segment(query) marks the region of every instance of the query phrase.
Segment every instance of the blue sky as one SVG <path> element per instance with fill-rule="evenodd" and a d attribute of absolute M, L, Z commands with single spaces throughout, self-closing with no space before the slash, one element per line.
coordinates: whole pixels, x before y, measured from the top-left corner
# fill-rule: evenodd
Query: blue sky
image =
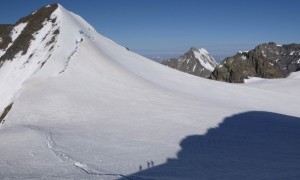
<path fill-rule="evenodd" d="M 143 55 L 159 55 L 172 54 L 176 55 L 184 53 L 191 47 L 205 48 L 213 55 L 230 55 L 235 53 L 240 50 L 248 50 L 260 43 L 273 41 L 280 44 L 295 43 L 300 43 L 300 0 L 294 0 L 279 1 L 271 0 L 204 0 L 121 0 L 59 0 L 55 1 L 49 0 L 28 0 L 24 1 L 16 0 L 2 1 L 0 15 L 0 23 L 13 23 L 23 16 L 42 6 L 57 2 L 67 9 L 80 15 L 96 28 L 98 32 L 119 43 Z"/>

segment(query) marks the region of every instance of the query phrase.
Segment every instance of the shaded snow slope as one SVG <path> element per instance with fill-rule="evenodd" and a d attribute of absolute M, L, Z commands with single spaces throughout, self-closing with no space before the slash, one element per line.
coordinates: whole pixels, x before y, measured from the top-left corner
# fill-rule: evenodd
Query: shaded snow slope
<path fill-rule="evenodd" d="M 256 111 L 251 111 L 244 113 L 236 114 L 230 117 L 226 117 L 219 127 L 210 129 L 205 135 L 193 135 L 185 137 L 180 143 L 181 148 L 176 158 L 171 158 L 164 164 L 152 167 L 143 169 L 135 174 L 130 175 L 129 179 L 139 179 L 135 177 L 146 179 L 207 179 L 241 179 L 245 180 L 262 179 L 292 179 L 297 180 L 300 175 L 299 159 L 300 155 L 299 151 L 300 147 L 300 136 L 299 132 L 300 126 L 300 118 L 275 113 Z"/>
<path fill-rule="evenodd" d="M 223 83 L 200 78 L 171 69 L 154 62 L 132 52 L 97 33 L 92 27 L 80 17 L 59 6 L 53 14 L 57 16 L 57 20 L 60 30 L 53 52 L 41 51 L 47 54 L 51 52 L 51 56 L 40 70 L 30 77 L 22 86 L 21 91 L 17 91 L 19 95 L 0 130 L 0 178 L 24 178 L 29 179 L 38 178 L 53 179 L 57 178 L 64 179 L 110 179 L 125 178 L 131 174 L 148 167 L 149 163 L 155 166 L 165 163 L 168 158 L 176 158 L 177 153 L 181 148 L 180 144 L 181 140 L 190 135 L 204 135 L 209 128 L 216 127 L 224 118 L 232 115 L 249 111 L 269 111 L 294 116 L 300 116 L 298 109 L 300 101 L 298 97 L 275 89 L 267 89 L 250 85 L 239 85 Z M 291 77 L 286 80 L 286 89 L 292 89 L 296 92 L 300 88 Z M 288 104 L 290 108 L 284 108 L 278 104 Z M 32 61 L 37 61 L 43 54 L 38 57 L 34 57 Z M 174 175 L 169 174 L 170 178 Z"/>

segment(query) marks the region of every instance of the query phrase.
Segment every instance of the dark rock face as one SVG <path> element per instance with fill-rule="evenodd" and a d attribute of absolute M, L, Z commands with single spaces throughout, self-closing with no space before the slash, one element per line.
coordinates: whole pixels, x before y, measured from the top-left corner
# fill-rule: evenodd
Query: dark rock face
<path fill-rule="evenodd" d="M 235 55 L 231 57 L 227 57 L 223 62 L 218 65 L 212 73 L 210 79 L 227 82 L 234 83 L 243 83 L 245 78 L 246 79 L 250 77 L 273 78 L 283 78 L 288 76 L 292 72 L 299 70 L 300 66 L 300 44 L 292 44 L 279 46 L 272 42 L 259 45 L 252 50 L 248 52 L 240 52 Z"/>
<path fill-rule="evenodd" d="M 0 123 L 2 123 L 3 124 L 5 120 L 6 119 L 4 119 L 10 110 L 11 110 L 13 103 L 12 103 L 6 107 L 3 112 L 0 116 Z"/>
<path fill-rule="evenodd" d="M 213 57 L 204 49 L 200 49 L 192 48 L 190 50 L 183 55 L 178 58 L 174 58 L 168 59 L 163 61 L 162 64 L 167 66 L 178 70 L 184 72 L 194 75 L 202 77 L 209 77 L 214 68 L 216 67 L 217 63 Z"/>
<path fill-rule="evenodd" d="M 6 49 L 8 45 L 11 41 L 11 37 L 9 35 L 13 27 L 13 25 L 7 24 L 0 24 L 0 48 L 1 50 Z"/>
<path fill-rule="evenodd" d="M 20 19 L 15 25 L 0 25 L 0 38 L 2 39 L 2 43 L 0 40 L 0 50 L 4 50 L 6 49 L 5 54 L 3 54 L 0 58 L 0 64 L 2 64 L 5 60 L 9 60 L 13 59 L 18 52 L 22 51 L 23 56 L 26 53 L 31 41 L 34 37 L 33 34 L 38 31 L 43 27 L 43 23 L 46 21 L 50 21 L 55 24 L 55 19 L 51 19 L 50 17 L 53 12 L 57 9 L 58 5 L 57 3 L 41 8 L 34 13 L 30 14 L 30 15 Z M 20 35 L 17 38 L 14 42 L 10 42 L 12 41 L 10 35 L 12 28 L 22 23 L 27 23 L 27 24 Z M 7 50 L 6 47 L 7 48 L 9 43 L 13 43 Z"/>

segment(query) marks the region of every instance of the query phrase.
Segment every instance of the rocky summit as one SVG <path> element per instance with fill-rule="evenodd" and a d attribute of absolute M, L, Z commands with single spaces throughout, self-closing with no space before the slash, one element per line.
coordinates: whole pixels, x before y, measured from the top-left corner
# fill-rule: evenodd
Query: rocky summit
<path fill-rule="evenodd" d="M 214 69 L 216 67 L 217 63 L 213 57 L 204 49 L 203 48 L 199 49 L 195 48 L 191 48 L 190 50 L 183 55 L 178 58 L 173 58 L 165 60 L 161 63 L 169 67 L 191 74 L 202 77 L 209 77 L 211 73 Z"/>
<path fill-rule="evenodd" d="M 210 79 L 227 82 L 234 83 L 243 83 L 245 78 L 246 79 L 250 77 L 273 78 L 283 78 L 288 76 L 292 72 L 298 71 L 300 68 L 300 44 L 277 45 L 276 43 L 272 42 L 259 45 L 252 50 L 248 52 L 239 52 L 235 55 L 230 57 L 225 58 L 215 69 L 210 76 Z"/>

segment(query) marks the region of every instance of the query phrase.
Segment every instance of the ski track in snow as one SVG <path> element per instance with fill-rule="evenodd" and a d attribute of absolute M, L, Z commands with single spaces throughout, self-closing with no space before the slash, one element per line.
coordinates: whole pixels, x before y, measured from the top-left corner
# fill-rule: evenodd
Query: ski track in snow
<path fill-rule="evenodd" d="M 78 49 L 80 45 L 80 43 L 78 43 L 76 47 L 71 53 L 67 59 L 66 64 L 63 70 L 58 73 L 60 74 L 66 71 L 67 67 L 68 67 L 69 63 L 73 57 L 77 54 Z"/>
<path fill-rule="evenodd" d="M 80 37 L 80 41 L 78 42 L 76 42 L 76 46 L 75 48 L 68 57 L 66 63 L 66 64 L 63 70 L 58 73 L 60 74 L 66 71 L 67 67 L 68 67 L 69 63 L 73 57 L 77 54 L 78 50 L 78 49 L 80 46 L 83 40 L 83 37 Z M 81 30 L 78 32 L 83 35 L 89 39 L 93 41 L 95 41 L 95 40 L 94 36 L 90 35 L 89 35 L 83 31 Z"/>
<path fill-rule="evenodd" d="M 46 138 L 45 138 L 47 143 L 48 149 L 61 159 L 64 161 L 67 161 L 71 162 L 74 166 L 76 168 L 80 170 L 89 175 L 96 176 L 112 176 L 118 178 L 132 179 L 132 178 L 136 179 L 136 178 L 141 179 L 141 180 L 145 178 L 135 176 L 131 176 L 129 177 L 125 175 L 116 173 L 101 173 L 101 172 L 90 167 L 88 165 L 73 158 L 68 155 L 62 150 L 58 148 L 54 140 L 53 139 L 53 133 L 51 132 L 47 132 L 38 127 L 27 125 L 25 127 L 38 133 L 39 134 L 43 133 L 44 134 Z"/>

